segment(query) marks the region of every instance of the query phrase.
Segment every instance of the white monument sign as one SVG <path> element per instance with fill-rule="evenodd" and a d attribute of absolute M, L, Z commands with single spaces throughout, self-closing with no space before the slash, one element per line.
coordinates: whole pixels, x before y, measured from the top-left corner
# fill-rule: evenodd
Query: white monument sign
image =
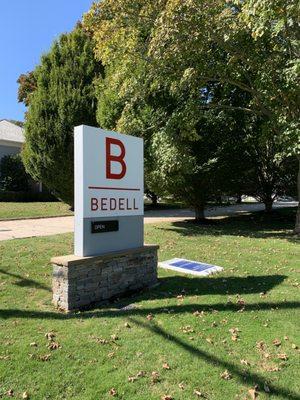
<path fill-rule="evenodd" d="M 143 215 L 144 211 L 143 198 L 143 139 L 82 125 L 75 128 L 74 134 L 75 168 L 75 256 L 87 256 L 98 255 L 114 251 L 129 249 L 143 246 Z"/>

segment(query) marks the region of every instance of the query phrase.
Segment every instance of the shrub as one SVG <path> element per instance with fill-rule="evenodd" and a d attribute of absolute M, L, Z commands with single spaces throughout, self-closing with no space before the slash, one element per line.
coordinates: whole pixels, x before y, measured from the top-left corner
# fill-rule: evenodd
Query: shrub
<path fill-rule="evenodd" d="M 29 177 L 26 172 L 20 154 L 14 155 L 7 155 L 2 158 L 0 164 L 0 189 L 4 191 L 13 191 L 17 192 L 22 191 L 29 191 Z"/>

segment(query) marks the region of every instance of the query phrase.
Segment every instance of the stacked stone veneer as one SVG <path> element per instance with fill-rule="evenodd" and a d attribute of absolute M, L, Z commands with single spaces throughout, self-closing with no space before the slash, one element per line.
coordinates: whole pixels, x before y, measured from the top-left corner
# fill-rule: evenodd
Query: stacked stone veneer
<path fill-rule="evenodd" d="M 99 256 L 89 257 L 79 257 L 72 255 L 53 258 L 51 261 L 53 265 L 53 302 L 57 308 L 67 311 L 70 311 L 92 306 L 94 304 L 120 296 L 130 292 L 154 285 L 157 281 L 157 254 L 158 246 L 152 245 L 147 245 L 141 248 L 111 253 Z"/>

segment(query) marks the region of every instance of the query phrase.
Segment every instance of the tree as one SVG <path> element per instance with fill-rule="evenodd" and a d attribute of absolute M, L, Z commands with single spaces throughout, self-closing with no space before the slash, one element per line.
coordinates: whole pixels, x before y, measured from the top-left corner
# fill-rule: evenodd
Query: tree
<path fill-rule="evenodd" d="M 240 0 L 224 2 L 220 0 L 193 0 L 145 1 L 105 0 L 93 5 L 90 12 L 85 17 L 84 24 L 92 32 L 96 43 L 95 54 L 103 61 L 110 72 L 110 82 L 114 82 L 115 93 L 121 93 L 124 103 L 116 119 L 118 126 L 130 127 L 134 116 L 141 115 L 140 109 L 150 108 L 154 123 L 145 127 L 151 138 L 163 130 L 174 145 L 184 139 L 191 142 L 199 140 L 199 123 L 205 111 L 214 111 L 217 117 L 221 111 L 231 116 L 232 112 L 252 116 L 256 119 L 264 119 L 264 129 L 258 129 L 262 136 L 255 142 L 260 146 L 261 172 L 267 163 L 269 171 L 290 153 L 299 154 L 299 111 L 297 105 L 297 54 L 295 42 L 298 38 L 296 4 L 295 0 L 286 5 L 283 1 L 275 2 L 268 0 Z M 272 177 L 260 180 L 260 185 L 265 187 L 264 192 L 268 192 L 265 201 L 269 209 L 273 194 L 270 190 L 276 185 Z M 272 154 L 263 161 L 263 151 L 272 144 Z M 244 131 L 245 123 L 244 118 L 240 125 Z M 246 136 L 252 133 L 247 129 Z M 242 102 L 234 101 L 240 97 Z"/>
<path fill-rule="evenodd" d="M 263 123 L 255 118 L 255 122 L 251 128 L 251 134 L 244 140 L 245 150 L 247 154 L 248 170 L 244 175 L 245 182 L 249 187 L 243 192 L 250 194 L 260 201 L 264 203 L 266 212 L 270 213 L 272 210 L 273 202 L 278 196 L 288 194 L 294 194 L 295 192 L 292 187 L 291 183 L 296 186 L 296 170 L 295 163 L 291 157 L 283 156 L 284 152 L 284 148 L 280 142 L 276 141 L 276 139 L 268 134 L 268 127 L 265 127 Z"/>
<path fill-rule="evenodd" d="M 226 5 L 221 1 L 172 1 L 168 2 L 153 30 L 148 54 L 151 60 L 153 78 L 163 85 L 171 87 L 174 93 L 181 92 L 183 87 L 199 87 L 213 82 L 221 85 L 239 89 L 248 95 L 248 103 L 234 107 L 223 98 L 213 98 L 204 106 L 205 108 L 241 110 L 248 113 L 263 117 L 268 120 L 269 140 L 276 142 L 276 147 L 282 148 L 282 152 L 276 155 L 278 159 L 294 154 L 299 158 L 300 151 L 299 116 L 299 47 L 298 2 L 294 0 L 288 2 L 265 0 L 245 0 L 228 1 Z M 300 204 L 299 206 L 295 232 L 300 232 Z M 300 191 L 300 181 L 298 185 Z"/>
<path fill-rule="evenodd" d="M 41 58 L 40 65 L 22 81 L 33 80 L 37 85 L 29 86 L 28 90 L 20 86 L 19 98 L 29 105 L 26 115 L 25 132 L 26 141 L 23 156 L 24 163 L 27 171 L 35 180 L 42 181 L 57 197 L 73 206 L 73 126 L 84 124 L 96 126 L 96 109 L 97 103 L 93 81 L 103 72 L 102 64 L 94 60 L 92 38 L 79 26 L 70 33 L 61 35 L 59 39 L 54 42 L 50 51 Z"/>
<path fill-rule="evenodd" d="M 0 164 L 0 186 L 1 190 L 8 191 L 27 191 L 29 188 L 29 176 L 27 175 L 20 155 L 16 154 L 17 155 L 7 155 L 2 158 Z"/>
<path fill-rule="evenodd" d="M 24 103 L 26 107 L 28 107 L 30 102 L 31 94 L 35 91 L 37 87 L 37 83 L 34 71 L 32 71 L 25 74 L 21 74 L 18 79 L 17 82 L 19 86 L 18 89 L 18 101 Z"/>

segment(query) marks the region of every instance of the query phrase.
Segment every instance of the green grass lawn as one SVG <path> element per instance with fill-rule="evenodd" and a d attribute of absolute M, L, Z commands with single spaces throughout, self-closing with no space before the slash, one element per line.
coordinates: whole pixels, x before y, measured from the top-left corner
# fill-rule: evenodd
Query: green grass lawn
<path fill-rule="evenodd" d="M 68 215 L 73 215 L 73 211 L 70 211 L 70 206 L 64 203 L 60 202 L 0 202 L 0 220 L 15 219 L 29 218 L 42 217 L 48 217 Z M 163 202 L 154 207 L 150 204 L 146 203 L 145 206 L 145 210 L 157 210 L 174 209 L 183 208 L 183 204 L 174 202 L 165 203 L 167 202 Z"/>
<path fill-rule="evenodd" d="M 74 214 L 69 210 L 69 205 L 61 202 L 27 202 L 23 203 L 19 202 L 0 202 L 0 220 L 19 218 L 47 217 L 54 216 L 70 215 Z"/>
<path fill-rule="evenodd" d="M 300 399 L 299 360 L 299 276 L 300 244 L 290 233 L 293 223 L 294 209 L 274 212 L 273 218 L 266 218 L 261 214 L 219 220 L 215 225 L 202 227 L 183 222 L 168 224 L 146 225 L 146 243 L 158 243 L 160 247 L 159 258 L 163 260 L 174 257 L 184 257 L 224 266 L 224 272 L 210 277 L 197 278 L 159 270 L 160 285 L 154 289 L 102 308 L 67 315 L 58 312 L 51 306 L 51 256 L 72 253 L 72 234 L 0 242 L 0 397 L 7 398 L 7 392 L 12 389 L 16 399 L 27 391 L 31 399 L 116 399 L 142 400 L 167 399 L 182 400 L 202 398 L 213 400 L 276 399 Z M 55 336 L 52 343 L 44 336 L 51 331 Z M 258 397 L 254 397 L 253 388 L 257 387 Z M 121 308 L 130 304 L 126 311 Z"/>

